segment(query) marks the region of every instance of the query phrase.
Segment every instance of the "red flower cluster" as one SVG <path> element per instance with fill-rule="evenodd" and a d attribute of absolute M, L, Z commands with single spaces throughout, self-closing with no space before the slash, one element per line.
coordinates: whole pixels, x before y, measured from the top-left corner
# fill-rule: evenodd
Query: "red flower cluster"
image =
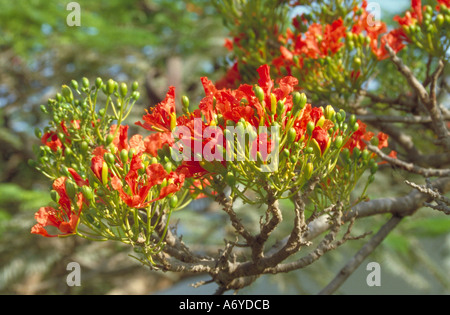
<path fill-rule="evenodd" d="M 67 177 L 60 177 L 54 181 L 53 188 L 57 193 L 59 197 L 58 203 L 59 207 L 56 209 L 50 206 L 42 207 L 39 210 L 35 215 L 35 217 L 37 224 L 32 227 L 31 232 L 33 234 L 38 234 L 47 237 L 54 237 L 62 235 L 70 235 L 75 233 L 79 218 L 83 205 L 86 201 L 82 193 L 78 193 L 73 199 L 70 198 L 66 189 Z M 77 184 L 81 186 L 89 184 L 82 179 L 72 168 L 68 170 L 73 174 Z M 58 229 L 60 233 L 54 234 L 50 234 L 45 228 L 50 226 Z"/>
<path fill-rule="evenodd" d="M 281 43 L 280 50 L 281 55 L 273 59 L 272 64 L 278 68 L 279 70 L 282 65 L 287 68 L 289 74 L 291 66 L 303 67 L 303 59 L 319 59 L 337 53 L 344 44 L 341 40 L 346 34 L 346 28 L 341 17 L 331 24 L 322 25 L 317 23 L 311 24 L 306 32 L 301 34 L 298 30 L 300 26 L 297 18 L 294 18 L 293 23 L 297 28 L 295 32 L 288 28 L 285 36 L 281 35 L 278 37 Z M 297 56 L 297 60 L 294 62 L 294 56 Z M 289 45 L 287 47 L 282 45 Z"/>

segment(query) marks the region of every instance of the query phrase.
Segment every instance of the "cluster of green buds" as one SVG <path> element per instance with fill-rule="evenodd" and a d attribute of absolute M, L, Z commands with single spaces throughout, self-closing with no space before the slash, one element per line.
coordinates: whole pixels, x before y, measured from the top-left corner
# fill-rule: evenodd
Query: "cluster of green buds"
<path fill-rule="evenodd" d="M 60 93 L 56 93 L 55 97 L 48 100 L 47 105 L 41 105 L 41 111 L 49 117 L 49 122 L 43 129 L 35 128 L 35 134 L 41 141 L 41 145 L 34 148 L 37 160 L 29 160 L 30 165 L 36 168 L 48 177 L 54 179 L 62 176 L 62 167 L 66 166 L 78 171 L 83 171 L 89 163 L 93 149 L 100 146 L 106 147 L 111 144 L 117 134 L 110 134 L 109 130 L 111 123 L 116 120 L 119 125 L 128 116 L 134 103 L 139 99 L 138 82 L 133 83 L 129 94 L 126 83 L 119 83 L 110 79 L 106 83 L 98 77 L 92 85 L 87 78 L 82 78 L 80 83 L 75 80 L 71 81 L 70 85 L 63 85 Z M 98 106 L 100 97 L 106 98 L 104 106 Z"/>

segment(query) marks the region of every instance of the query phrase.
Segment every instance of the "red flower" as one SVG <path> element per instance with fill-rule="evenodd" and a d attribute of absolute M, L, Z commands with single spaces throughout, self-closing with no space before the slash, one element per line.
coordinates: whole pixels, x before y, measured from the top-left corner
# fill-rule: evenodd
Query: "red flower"
<path fill-rule="evenodd" d="M 148 130 L 151 130 L 159 132 L 162 131 L 171 131 L 171 126 L 174 122 L 175 116 L 175 87 L 170 86 L 166 96 L 165 100 L 155 106 L 154 108 L 150 109 L 150 113 L 147 109 L 147 114 L 143 116 L 144 123 L 136 122 L 136 124 Z"/>
<path fill-rule="evenodd" d="M 46 133 L 42 136 L 41 141 L 42 144 L 47 146 L 50 147 L 51 150 L 55 152 L 59 149 L 57 148 L 63 148 L 63 145 L 61 141 L 58 137 L 56 132 L 53 132 L 51 131 Z"/>
<path fill-rule="evenodd" d="M 385 148 L 383 147 L 388 147 L 388 135 L 382 132 L 379 132 L 377 136 L 378 140 L 379 140 L 378 147 L 380 149 Z"/>
<path fill-rule="evenodd" d="M 54 237 L 64 235 L 70 235 L 76 233 L 76 227 L 78 223 L 84 200 L 83 193 L 78 193 L 76 197 L 76 204 L 72 204 L 72 202 L 68 196 L 66 190 L 65 185 L 67 178 L 62 177 L 55 180 L 53 184 L 53 189 L 59 194 L 59 208 L 57 209 L 49 206 L 45 207 L 41 207 L 35 215 L 35 217 L 37 224 L 32 227 L 31 232 L 33 234 L 38 234 L 47 237 Z M 60 233 L 54 234 L 50 234 L 45 228 L 50 226 L 56 227 Z"/>
<path fill-rule="evenodd" d="M 91 162 L 91 169 L 96 176 L 101 182 L 102 180 L 102 173 L 103 165 L 104 161 L 103 156 L 99 155 L 95 155 L 97 156 L 92 157 Z"/>
<path fill-rule="evenodd" d="M 312 139 L 315 139 L 319 145 L 322 154 L 323 154 L 327 147 L 329 139 L 327 131 L 320 127 L 321 126 L 316 126 L 312 133 Z"/>
<path fill-rule="evenodd" d="M 366 143 L 363 141 L 370 141 L 373 137 L 374 136 L 373 132 L 367 132 L 366 129 L 366 125 L 362 122 L 359 119 L 357 122 L 359 126 L 358 130 L 353 133 L 351 137 L 344 146 L 344 147 L 349 149 L 351 153 L 355 147 L 356 147 L 361 150 L 362 150 L 366 147 Z"/>

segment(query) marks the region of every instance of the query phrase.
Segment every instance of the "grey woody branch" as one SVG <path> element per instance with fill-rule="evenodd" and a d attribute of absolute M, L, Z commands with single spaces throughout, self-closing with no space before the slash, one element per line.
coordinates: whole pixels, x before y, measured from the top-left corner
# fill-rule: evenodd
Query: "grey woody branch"
<path fill-rule="evenodd" d="M 439 59 L 438 66 L 431 76 L 430 94 L 426 89 L 419 81 L 412 72 L 395 53 L 389 45 L 385 45 L 388 51 L 392 61 L 407 80 L 410 85 L 416 93 L 421 101 L 426 107 L 433 122 L 433 126 L 439 139 L 447 150 L 450 151 L 450 134 L 447 128 L 441 111 L 437 103 L 436 94 L 436 89 L 437 81 L 443 71 L 445 65 L 443 61 Z"/>
<path fill-rule="evenodd" d="M 426 177 L 431 177 L 435 176 L 440 177 L 450 176 L 450 169 L 437 169 L 420 167 L 412 163 L 406 162 L 399 159 L 390 157 L 382 152 L 382 151 L 375 146 L 367 144 L 367 149 L 375 153 L 382 159 L 390 164 L 410 172 L 422 175 Z"/>

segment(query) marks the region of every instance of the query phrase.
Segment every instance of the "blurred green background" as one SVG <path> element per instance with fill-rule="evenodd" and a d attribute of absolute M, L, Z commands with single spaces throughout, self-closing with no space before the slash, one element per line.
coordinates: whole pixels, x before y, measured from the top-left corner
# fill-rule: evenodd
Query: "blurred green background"
<path fill-rule="evenodd" d="M 144 109 L 162 100 L 169 85 L 177 86 L 177 96 L 187 95 L 193 100 L 204 95 L 199 77 L 207 76 L 214 81 L 221 78 L 229 61 L 223 46 L 227 32 L 210 1 L 126 0 L 77 1 L 81 8 L 81 26 L 67 26 L 66 19 L 70 12 L 65 8 L 70 1 L 52 0 L 0 0 L 0 294 L 209 294 L 215 292 L 214 284 L 194 289 L 188 285 L 203 277 L 199 276 L 161 273 L 148 270 L 129 257 L 130 248 L 114 243 L 92 243 L 79 238 L 47 239 L 29 233 L 34 223 L 34 213 L 50 200 L 49 192 L 50 182 L 28 166 L 27 160 L 34 157 L 32 148 L 40 142 L 34 135 L 35 127 L 44 127 L 46 122 L 39 108 L 65 84 L 86 77 L 92 81 L 97 77 L 109 78 L 130 83 L 136 80 L 140 85 L 141 98 L 128 120 L 131 126 L 144 113 Z M 407 218 L 351 277 L 338 293 L 346 294 L 445 294 L 450 292 L 450 221 L 442 215 L 425 209 L 412 218 Z M 365 243 L 361 240 L 347 244 L 335 252 L 326 255 L 315 264 L 303 270 L 285 275 L 262 277 L 251 287 L 241 290 L 242 294 L 314 294 L 329 282 L 350 257 Z M 224 222 L 209 211 L 213 205 L 200 201 L 175 216 L 182 222 L 179 227 L 185 236 L 186 243 L 222 243 L 222 235 L 219 231 Z M 371 198 L 391 196 L 410 190 L 402 184 L 402 172 L 386 169 L 371 187 Z M 379 262 L 382 269 L 382 287 L 367 287 L 365 267 L 370 260 Z M 80 262 L 82 270 L 82 286 L 70 287 L 66 285 L 67 264 L 72 261 Z M 409 1 L 377 1 L 387 16 L 405 9 Z M 366 231 L 369 225 L 374 232 L 387 219 L 383 217 L 360 223 L 354 233 Z M 256 210 L 252 213 L 247 206 L 242 206 L 246 214 L 257 220 L 260 214 Z M 283 204 L 287 209 L 292 205 Z"/>

